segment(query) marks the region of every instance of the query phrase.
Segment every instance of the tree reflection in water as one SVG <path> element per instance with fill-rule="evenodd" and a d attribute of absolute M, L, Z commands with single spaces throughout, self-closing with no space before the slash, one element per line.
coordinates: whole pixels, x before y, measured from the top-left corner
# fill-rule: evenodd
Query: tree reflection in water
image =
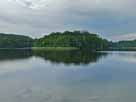
<path fill-rule="evenodd" d="M 83 64 L 87 64 L 92 63 L 97 61 L 101 58 L 106 56 L 108 54 L 106 53 L 95 52 L 85 51 L 78 50 L 75 50 L 71 51 L 33 51 L 34 55 L 40 57 L 45 58 L 43 59 L 48 60 L 52 62 L 53 63 L 57 63 L 72 64 L 77 64 L 75 65 Z"/>
<path fill-rule="evenodd" d="M 11 60 L 26 59 L 31 57 L 34 56 L 42 58 L 45 60 L 47 60 L 53 63 L 57 63 L 72 64 L 78 65 L 81 64 L 87 64 L 96 62 L 101 58 L 107 56 L 107 53 L 97 52 L 83 51 L 79 50 L 69 51 L 53 51 L 37 50 L 33 50 L 35 51 L 29 50 L 0 50 L 0 60 Z"/>

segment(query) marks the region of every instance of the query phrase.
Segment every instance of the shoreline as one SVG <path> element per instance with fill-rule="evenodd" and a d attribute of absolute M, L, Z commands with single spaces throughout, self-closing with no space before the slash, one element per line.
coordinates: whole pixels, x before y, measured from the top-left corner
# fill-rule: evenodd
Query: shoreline
<path fill-rule="evenodd" d="M 26 48 L 0 48 L 0 50 L 54 50 L 57 51 L 55 50 L 60 51 L 62 50 L 63 51 L 67 50 L 65 51 L 70 50 L 79 50 L 79 48 L 73 47 L 30 47 Z"/>
<path fill-rule="evenodd" d="M 79 50 L 83 50 L 81 49 L 74 47 L 27 47 L 25 48 L 0 48 L 0 50 L 40 50 L 51 51 L 55 50 L 53 51 L 66 51 Z M 128 48 L 129 49 L 125 48 L 115 48 L 111 49 L 99 50 L 95 50 L 96 52 L 99 51 L 136 51 L 136 49 L 130 48 L 132 49 Z M 84 50 L 86 49 L 82 49 Z M 91 49 L 90 51 L 92 51 Z"/>

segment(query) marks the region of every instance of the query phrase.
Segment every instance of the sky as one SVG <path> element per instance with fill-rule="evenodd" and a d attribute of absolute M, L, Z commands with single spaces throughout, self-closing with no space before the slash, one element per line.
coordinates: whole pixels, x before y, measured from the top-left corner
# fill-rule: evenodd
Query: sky
<path fill-rule="evenodd" d="M 48 34 L 52 32 L 62 32 L 67 30 L 71 31 L 76 30 L 83 30 L 98 34 L 102 37 L 115 41 L 122 40 L 131 40 L 136 39 L 136 13 L 135 9 L 136 5 L 136 0 L 0 0 L 0 32 L 3 33 L 10 33 L 26 35 L 33 37 L 40 37 L 44 35 Z"/>

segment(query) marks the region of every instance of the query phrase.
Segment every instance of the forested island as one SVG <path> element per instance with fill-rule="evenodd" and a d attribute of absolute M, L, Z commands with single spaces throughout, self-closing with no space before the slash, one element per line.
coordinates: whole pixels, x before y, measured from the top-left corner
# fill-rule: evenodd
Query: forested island
<path fill-rule="evenodd" d="M 108 41 L 99 37 L 98 35 L 89 33 L 90 32 L 73 31 L 75 32 L 66 31 L 62 33 L 58 32 L 54 33 L 52 33 L 43 37 L 39 39 L 36 39 L 34 42 L 33 46 L 36 47 L 49 47 L 47 48 L 51 47 L 64 48 L 73 48 L 82 49 L 97 50 L 102 50 L 108 48 Z"/>
<path fill-rule="evenodd" d="M 86 31 L 77 31 L 69 32 L 71 31 L 66 31 L 64 32 L 54 32 L 44 36 L 38 39 L 32 39 L 31 37 L 20 35 L 10 34 L 6 34 L 0 33 L 0 49 L 37 49 L 54 50 L 72 50 L 79 49 L 96 51 L 103 50 L 135 50 L 136 48 L 136 40 L 130 41 L 126 41 L 112 42 L 107 40 L 100 37 L 96 34 L 90 33 Z"/>

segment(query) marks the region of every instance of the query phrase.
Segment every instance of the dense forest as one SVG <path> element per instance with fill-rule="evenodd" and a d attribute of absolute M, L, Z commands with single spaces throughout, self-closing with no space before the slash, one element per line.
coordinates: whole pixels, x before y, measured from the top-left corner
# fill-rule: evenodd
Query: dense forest
<path fill-rule="evenodd" d="M 0 33 L 0 48 L 18 48 L 31 47 L 33 43 L 33 39 L 29 37 L 21 35 L 6 34 Z"/>
<path fill-rule="evenodd" d="M 121 41 L 113 43 L 112 46 L 114 48 L 135 48 L 136 46 L 136 40 L 132 40 L 128 41 Z"/>
<path fill-rule="evenodd" d="M 73 48 L 80 49 L 99 50 L 125 50 L 123 49 L 127 50 L 127 49 L 131 50 L 135 50 L 136 48 L 136 40 L 128 41 L 110 42 L 105 39 L 100 38 L 98 35 L 90 33 L 86 31 L 82 32 L 81 31 L 77 31 L 69 32 L 71 31 L 66 31 L 62 33 L 60 32 L 54 32 L 50 34 L 44 36 L 44 37 L 37 39 L 33 39 L 30 37 L 21 35 L 7 34 L 0 33 L 0 48 L 42 48 L 40 49 L 47 48 L 51 48 L 51 50 L 57 49 L 71 49 Z"/>
<path fill-rule="evenodd" d="M 108 48 L 108 41 L 99 37 L 98 35 L 89 33 L 90 32 L 73 31 L 75 32 L 66 31 L 62 33 L 58 32 L 52 33 L 34 41 L 34 47 L 73 47 L 81 49 L 87 49 L 100 50 Z"/>

